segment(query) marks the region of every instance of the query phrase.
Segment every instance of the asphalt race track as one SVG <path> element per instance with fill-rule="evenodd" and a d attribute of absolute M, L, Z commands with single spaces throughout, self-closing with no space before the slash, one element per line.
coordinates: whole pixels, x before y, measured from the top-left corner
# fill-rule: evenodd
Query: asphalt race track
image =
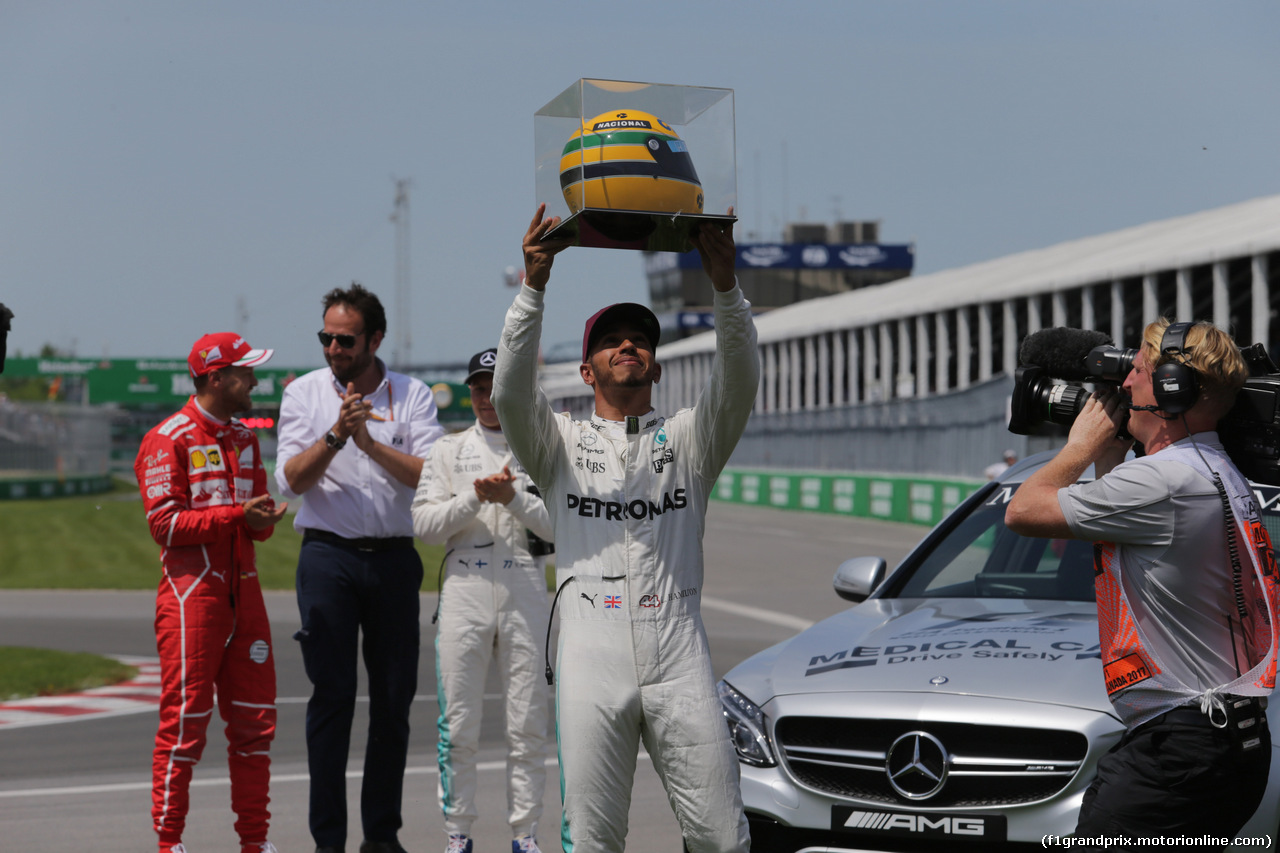
<path fill-rule="evenodd" d="M 921 527 L 713 503 L 708 515 L 705 545 L 707 573 L 702 607 L 717 674 L 746 657 L 847 606 L 830 588 L 836 564 L 852 556 L 883 555 L 893 567 L 926 530 Z M 152 711 L 118 715 L 89 715 L 53 724 L 0 729 L 0 823 L 4 849 L 123 853 L 156 849 L 150 822 L 149 764 L 156 719 Z M 24 645 L 154 658 L 153 593 L 0 591 L 0 645 Z M 292 592 L 267 595 L 278 666 L 278 733 L 273 745 L 272 840 L 282 853 L 309 853 L 315 847 L 307 828 L 307 783 L 304 717 L 309 689 L 297 645 L 291 638 L 299 623 Z M 409 853 L 444 850 L 443 824 L 436 804 L 434 630 L 429 620 L 437 598 L 422 596 L 423 643 L 400 840 Z M 223 734 L 215 719 L 204 756 L 195 773 L 185 842 L 190 853 L 238 850 L 232 826 Z M 479 819 L 474 828 L 476 853 L 504 853 L 511 848 L 505 814 L 505 751 L 495 675 L 491 674 L 482 728 Z M 675 853 L 682 848 L 676 823 L 652 766 L 641 758 L 631 809 L 628 850 L 637 853 Z M 350 853 L 359 847 L 358 805 L 365 723 L 358 708 L 349 766 Z M 558 774 L 553 745 L 548 754 L 548 781 L 539 837 L 544 851 L 558 850 L 559 810 Z"/>

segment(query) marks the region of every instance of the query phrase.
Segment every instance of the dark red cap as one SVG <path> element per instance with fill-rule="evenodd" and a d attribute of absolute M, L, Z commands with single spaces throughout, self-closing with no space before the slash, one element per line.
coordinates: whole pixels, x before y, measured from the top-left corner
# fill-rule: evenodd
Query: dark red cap
<path fill-rule="evenodd" d="M 656 351 L 660 336 L 660 325 L 655 314 L 648 307 L 635 303 L 616 303 L 600 310 L 586 321 L 584 332 L 582 362 L 587 363 L 591 344 L 607 330 L 622 323 L 631 323 L 645 332 L 649 338 L 649 342 Z"/>
<path fill-rule="evenodd" d="M 220 368 L 231 366 L 255 366 L 267 362 L 272 356 L 275 350 L 267 349 L 254 349 L 238 334 L 228 332 L 207 334 L 200 338 L 193 346 L 188 358 L 189 369 L 193 377 L 198 377 Z"/>

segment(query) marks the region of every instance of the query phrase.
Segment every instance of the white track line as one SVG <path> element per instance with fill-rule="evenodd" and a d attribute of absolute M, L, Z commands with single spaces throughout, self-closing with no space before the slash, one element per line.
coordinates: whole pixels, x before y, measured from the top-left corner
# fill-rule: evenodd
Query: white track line
<path fill-rule="evenodd" d="M 752 606 L 740 604 L 713 597 L 703 596 L 702 601 L 702 606 L 711 609 L 729 613 L 762 622 L 801 631 L 813 626 L 814 621 Z"/>
<path fill-rule="evenodd" d="M 0 791 L 0 800 L 37 797 L 63 797 L 122 792 L 149 791 L 152 787 L 151 780 L 146 781 L 78 786 L 39 788 L 22 790 Z M 292 774 L 272 774 L 271 785 L 305 782 L 310 782 L 309 773 Z M 190 787 L 229 786 L 230 782 L 228 775 L 209 778 L 191 778 Z M 438 774 L 437 766 L 406 767 L 405 776 L 429 776 Z M 506 770 L 507 764 L 506 759 L 477 763 L 477 770 L 482 771 Z M 347 771 L 346 778 L 350 780 L 362 780 L 363 772 L 357 771 Z M 544 763 L 549 768 L 558 767 L 558 759 L 548 757 Z M 642 749 L 639 754 L 639 760 L 651 760 Z"/>

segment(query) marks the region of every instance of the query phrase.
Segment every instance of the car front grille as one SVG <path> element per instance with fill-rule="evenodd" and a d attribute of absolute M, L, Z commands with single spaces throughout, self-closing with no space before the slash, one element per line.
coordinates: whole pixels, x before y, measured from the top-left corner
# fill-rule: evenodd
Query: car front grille
<path fill-rule="evenodd" d="M 1076 774 L 1088 751 L 1087 738 L 1080 732 L 947 722 L 792 716 L 777 720 L 774 735 L 788 769 L 799 784 L 824 793 L 861 802 L 935 808 L 988 808 L 1041 801 L 1059 793 Z M 945 783 L 929 797 L 909 799 L 894 789 L 886 770 L 888 754 L 895 741 L 914 732 L 923 732 L 944 745 L 947 754 Z"/>

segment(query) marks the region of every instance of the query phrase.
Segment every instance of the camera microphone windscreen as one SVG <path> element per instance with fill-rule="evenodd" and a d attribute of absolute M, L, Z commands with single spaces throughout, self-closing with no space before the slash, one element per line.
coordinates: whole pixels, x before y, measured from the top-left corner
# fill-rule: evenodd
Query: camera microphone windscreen
<path fill-rule="evenodd" d="M 1024 339 L 1019 352 L 1019 363 L 1024 366 L 1031 365 L 1042 367 L 1048 375 L 1065 380 L 1088 380 L 1092 377 L 1085 361 L 1095 347 L 1113 345 L 1112 338 L 1103 332 L 1065 327 L 1056 327 L 1035 332 Z"/>

